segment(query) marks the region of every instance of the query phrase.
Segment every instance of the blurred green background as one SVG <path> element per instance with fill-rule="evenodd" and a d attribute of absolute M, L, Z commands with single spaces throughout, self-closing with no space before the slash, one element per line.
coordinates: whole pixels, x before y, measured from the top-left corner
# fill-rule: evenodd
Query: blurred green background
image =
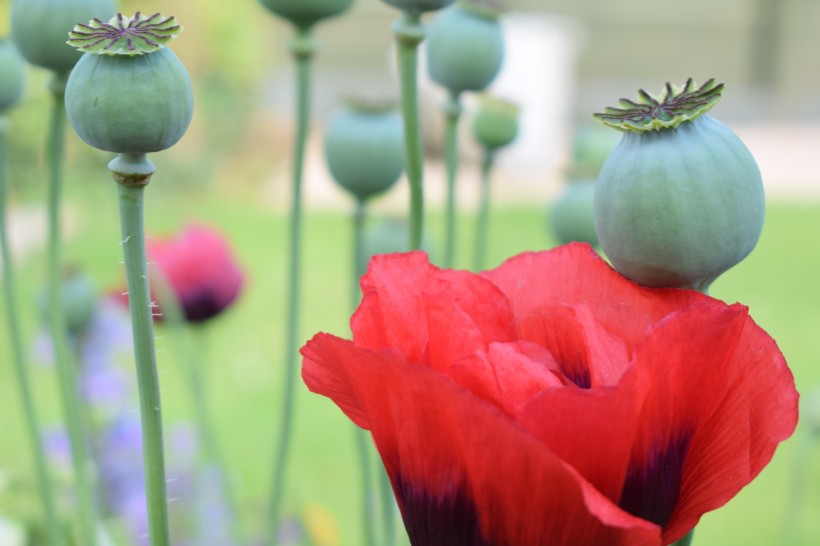
<path fill-rule="evenodd" d="M 749 305 L 753 318 L 775 337 L 794 371 L 799 390 L 805 395 L 820 388 L 820 182 L 813 160 L 820 142 L 820 71 L 809 53 L 820 47 L 812 22 L 820 19 L 820 4 L 806 0 L 738 0 L 646 3 L 635 0 L 586 1 L 522 0 L 508 16 L 525 24 L 539 20 L 555 31 L 558 59 L 564 79 L 547 83 L 561 91 L 543 98 L 559 102 L 534 122 L 536 128 L 502 159 L 495 183 L 499 200 L 493 212 L 488 254 L 492 265 L 517 252 L 554 246 L 548 227 L 548 207 L 562 189 L 573 129 L 592 113 L 643 86 L 653 92 L 665 81 L 715 76 L 727 82 L 727 95 L 714 114 L 736 129 L 759 160 L 769 196 L 766 224 L 760 243 L 750 257 L 715 283 L 712 296 Z M 170 234 L 192 219 L 220 228 L 232 242 L 249 279 L 240 303 L 209 326 L 208 383 L 213 386 L 214 413 L 241 498 L 246 524 L 263 530 L 274 438 L 278 425 L 283 368 L 281 345 L 285 287 L 287 175 L 292 127 L 289 111 L 292 78 L 287 53 L 288 29 L 254 2 L 123 1 L 124 11 L 160 11 L 177 16 L 186 29 L 172 47 L 192 72 L 197 108 L 191 130 L 173 150 L 152 157 L 159 170 L 147 192 L 147 230 Z M 316 61 L 314 100 L 316 116 L 307 169 L 308 210 L 304 240 L 305 257 L 303 339 L 320 330 L 346 336 L 350 305 L 350 200 L 330 185 L 321 155 L 321 130 L 339 95 L 362 89 L 375 93 L 397 94 L 390 67 L 391 39 L 388 24 L 396 15 L 376 0 L 358 0 L 350 14 L 317 27 L 321 48 Z M 703 517 L 694 545 L 816 545 L 820 537 L 820 424 L 803 423 L 763 474 L 725 508 Z M 329 401 L 300 388 L 286 509 L 295 514 L 314 502 L 326 508 L 338 525 L 338 545 L 360 545 L 357 525 L 358 472 L 353 462 L 353 427 Z M 122 284 L 115 189 L 105 167 L 109 156 L 93 150 L 69 134 L 65 190 L 65 261 L 86 270 L 102 293 Z M 43 282 L 44 193 L 43 147 L 49 99 L 42 70 L 31 69 L 25 101 L 11 113 L 12 236 L 16 244 L 22 303 L 34 302 Z M 22 491 L 34 482 L 9 357 L 0 353 L 0 515 L 36 511 L 33 501 L 21 502 Z M 429 158 L 429 234 L 434 252 L 442 233 L 440 168 L 438 161 L 436 94 L 431 91 L 425 100 Z M 191 409 L 180 366 L 171 350 L 160 353 L 166 422 L 190 421 Z M 466 151 L 459 265 L 469 265 L 474 209 L 475 153 Z M 33 370 L 44 422 L 57 422 L 56 381 L 50 368 Z M 407 190 L 404 182 L 374 205 L 374 218 L 404 213 Z M 41 326 L 29 305 L 23 329 L 31 341 Z M 0 34 L 7 34 L 9 0 L 0 0 Z M 557 64 L 550 58 L 533 59 L 532 73 Z M 8 346 L 4 317 L 0 317 L 0 350 Z M 538 142 L 539 128 L 553 140 Z M 795 466 L 802 452 L 809 465 Z M 788 541 L 783 540 L 786 525 L 792 530 Z"/>

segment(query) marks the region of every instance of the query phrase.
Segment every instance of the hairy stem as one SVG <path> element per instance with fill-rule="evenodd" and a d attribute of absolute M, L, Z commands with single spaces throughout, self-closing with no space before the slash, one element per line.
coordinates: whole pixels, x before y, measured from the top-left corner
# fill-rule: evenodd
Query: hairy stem
<path fill-rule="evenodd" d="M 151 300 L 146 261 L 143 215 L 144 187 L 152 174 L 144 174 L 152 169 L 144 154 L 128 157 L 123 154 L 109 165 L 118 183 L 122 241 L 133 336 L 134 353 L 139 394 L 146 495 L 150 546 L 170 546 L 161 404 L 154 342 L 153 319 L 153 304 Z M 142 185 L 137 185 L 128 171 L 116 172 L 130 164 L 136 165 L 144 176 Z"/>
<path fill-rule="evenodd" d="M 267 544 L 274 545 L 278 543 L 281 506 L 294 418 L 295 386 L 298 364 L 298 323 L 300 302 L 301 236 L 303 207 L 302 190 L 303 170 L 310 115 L 310 67 L 315 48 L 311 28 L 298 28 L 291 44 L 291 50 L 296 66 L 296 131 L 292 163 L 292 197 L 290 217 L 289 266 L 288 276 L 284 364 L 285 368 L 285 388 L 279 436 L 275 454 L 269 513 L 270 526 Z"/>
<path fill-rule="evenodd" d="M 392 26 L 396 39 L 401 92 L 401 102 L 404 124 L 406 159 L 406 171 L 410 187 L 410 249 L 415 250 L 421 247 L 424 217 L 423 188 L 423 156 L 420 123 L 417 81 L 418 47 L 425 37 L 425 31 L 421 23 L 419 14 L 405 12 Z"/>
<path fill-rule="evenodd" d="M 59 529 L 60 525 L 54 500 L 54 488 L 40 436 L 39 419 L 37 413 L 26 360 L 19 319 L 15 275 L 7 232 L 7 184 L 6 179 L 7 143 L 7 122 L 4 115 L 0 114 L 0 259 L 3 265 L 2 275 L 12 357 L 26 425 L 29 437 L 38 483 L 38 489 L 47 527 L 48 543 L 53 546 L 64 546 L 65 541 Z"/>
<path fill-rule="evenodd" d="M 89 469 L 89 459 L 86 444 L 86 429 L 82 404 L 77 388 L 75 365 L 69 347 L 62 296 L 61 263 L 60 210 L 63 168 L 65 123 L 66 119 L 64 95 L 67 73 L 56 73 L 49 84 L 53 100 L 46 154 L 48 171 L 48 200 L 47 285 L 49 333 L 52 341 L 60 393 L 70 444 L 72 466 L 74 473 L 82 542 L 92 546 L 96 544 L 96 513 L 93 486 Z"/>
<path fill-rule="evenodd" d="M 489 149 L 485 149 L 481 167 L 481 182 L 479 208 L 477 218 L 474 253 L 474 271 L 479 271 L 484 269 L 488 235 L 489 214 L 490 200 L 490 181 L 494 157 L 493 151 Z"/>
<path fill-rule="evenodd" d="M 206 471 L 209 466 L 217 470 L 220 480 L 222 499 L 229 513 L 234 545 L 239 546 L 244 543 L 239 507 L 231 474 L 216 434 L 208 400 L 208 391 L 205 381 L 207 374 L 207 351 L 204 337 L 208 334 L 205 325 L 197 328 L 197 333 L 203 338 L 196 344 L 199 350 L 195 349 L 190 337 L 191 332 L 187 329 L 183 313 L 175 293 L 159 270 L 155 267 L 151 277 L 158 298 L 162 305 L 163 318 L 173 332 L 174 347 L 187 375 L 197 432 L 202 448 L 202 460 Z"/>

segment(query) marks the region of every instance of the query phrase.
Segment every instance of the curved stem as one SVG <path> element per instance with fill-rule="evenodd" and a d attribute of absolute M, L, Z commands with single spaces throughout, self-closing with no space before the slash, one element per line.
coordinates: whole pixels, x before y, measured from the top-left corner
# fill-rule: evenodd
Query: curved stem
<path fill-rule="evenodd" d="M 371 474 L 370 447 L 368 441 L 368 432 L 354 425 L 354 435 L 355 445 L 358 456 L 361 475 L 362 497 L 362 525 L 365 546 L 375 546 L 374 524 L 375 520 L 375 510 L 372 497 L 374 492 Z M 366 215 L 366 203 L 362 200 L 357 200 L 353 216 L 353 278 L 351 299 L 352 309 L 356 309 L 360 301 L 359 280 L 364 273 L 363 227 Z"/>
<path fill-rule="evenodd" d="M 47 280 L 49 331 L 53 346 L 61 398 L 69 437 L 72 463 L 75 478 L 82 543 L 92 545 L 96 544 L 96 514 L 93 487 L 88 466 L 90 460 L 87 453 L 85 429 L 81 400 L 78 393 L 74 363 L 69 349 L 62 297 L 61 276 L 60 204 L 61 198 L 64 146 L 65 120 L 64 88 L 68 73 L 57 73 L 49 84 L 53 100 L 46 155 L 48 170 L 48 207 Z"/>
<path fill-rule="evenodd" d="M 296 129 L 292 165 L 292 197 L 290 219 L 289 264 L 287 298 L 284 364 L 285 368 L 285 388 L 279 438 L 275 455 L 269 517 L 270 523 L 268 544 L 278 544 L 278 539 L 281 505 L 292 431 L 297 371 L 298 329 L 298 315 L 300 303 L 300 248 L 303 205 L 302 200 L 302 184 L 304 160 L 310 113 L 310 64 L 315 48 L 310 28 L 298 28 L 291 44 L 291 51 L 295 60 L 297 79 Z"/>
<path fill-rule="evenodd" d="M 474 271 L 480 271 L 484 268 L 487 243 L 490 199 L 490 178 L 494 159 L 494 155 L 492 149 L 485 149 L 481 167 L 481 180 L 479 209 L 477 219 L 474 253 Z"/>
<path fill-rule="evenodd" d="M 153 304 L 151 300 L 146 261 L 143 216 L 144 185 L 148 183 L 151 174 L 144 174 L 142 185 L 128 185 L 122 180 L 133 181 L 133 173 L 123 169 L 129 164 L 150 165 L 144 155 L 127 156 L 123 153 L 109 165 L 118 184 L 121 231 L 131 318 L 135 361 L 139 394 L 146 495 L 150 542 L 151 546 L 170 546 L 168 515 L 160 393 L 155 354 L 153 324 Z"/>
<path fill-rule="evenodd" d="M 48 543 L 53 546 L 63 546 L 65 542 L 61 533 L 54 497 L 54 488 L 40 436 L 39 420 L 34 402 L 22 338 L 17 304 L 15 275 L 7 233 L 7 197 L 6 168 L 7 148 L 6 144 L 7 130 L 7 123 L 4 115 L 0 114 L 0 259 L 3 265 L 2 276 L 12 356 L 25 420 L 30 442 L 38 484 L 38 489 L 47 527 Z"/>
<path fill-rule="evenodd" d="M 393 23 L 392 28 L 396 39 L 401 91 L 401 100 L 404 123 L 406 158 L 406 171 L 410 187 L 410 249 L 415 250 L 421 248 L 423 229 L 423 156 L 419 112 L 417 81 L 418 47 L 425 37 L 425 31 L 421 23 L 419 14 L 404 12 L 399 20 Z"/>
<path fill-rule="evenodd" d="M 234 545 L 238 546 L 245 543 L 239 516 L 239 505 L 228 466 L 216 434 L 208 403 L 208 390 L 205 384 L 205 377 L 207 373 L 207 353 L 205 339 L 201 339 L 196 350 L 191 342 L 190 331 L 186 331 L 183 313 L 175 293 L 159 270 L 155 268 L 151 274 L 151 280 L 158 298 L 162 305 L 163 317 L 169 327 L 174 329 L 173 336 L 174 346 L 187 374 L 197 431 L 202 447 L 202 458 L 205 465 L 215 467 L 218 472 L 224 502 L 229 514 Z M 207 333 L 205 324 L 196 332 L 204 338 Z"/>
<path fill-rule="evenodd" d="M 444 267 L 449 268 L 453 266 L 456 238 L 456 185 L 458 166 L 458 124 L 462 109 L 460 102 L 459 94 L 451 94 L 444 107 L 444 111 L 446 119 L 445 152 L 447 179 L 446 220 L 445 258 Z"/>

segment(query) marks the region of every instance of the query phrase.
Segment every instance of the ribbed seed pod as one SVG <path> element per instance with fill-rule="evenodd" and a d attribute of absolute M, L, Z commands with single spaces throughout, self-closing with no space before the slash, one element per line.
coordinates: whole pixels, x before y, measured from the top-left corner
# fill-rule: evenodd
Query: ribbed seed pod
<path fill-rule="evenodd" d="M 465 91 L 479 91 L 485 89 L 497 75 L 502 65 L 504 52 L 503 34 L 498 19 L 498 13 L 482 4 L 460 1 L 453 7 L 440 13 L 430 25 L 426 49 L 428 70 L 431 78 L 455 95 Z"/>
<path fill-rule="evenodd" d="M 296 27 L 306 29 L 311 27 L 317 22 L 323 19 L 339 15 L 348 9 L 351 5 L 353 0 L 260 0 L 263 6 L 275 14 L 293 23 Z"/>
<path fill-rule="evenodd" d="M 351 101 L 346 107 L 335 114 L 329 124 L 325 138 L 325 153 L 329 169 L 336 182 L 360 200 L 365 200 L 387 190 L 394 185 L 404 170 L 404 146 L 403 125 L 401 116 L 393 104 L 371 104 Z"/>
<path fill-rule="evenodd" d="M 24 58 L 30 63 L 57 72 L 68 72 L 80 58 L 82 53 L 66 43 L 68 32 L 80 21 L 87 21 L 93 18 L 108 19 L 116 13 L 116 3 L 112 0 L 14 0 L 11 9 L 11 29 L 13 39 Z"/>
<path fill-rule="evenodd" d="M 685 287 L 705 290 L 713 280 L 747 256 L 759 238 L 764 220 L 764 196 L 760 172 L 752 155 L 737 136 L 725 125 L 705 113 L 719 100 L 723 86 L 710 80 L 698 88 L 691 79 L 680 89 L 669 84 L 657 98 L 641 90 L 638 102 L 622 100 L 621 108 L 610 108 L 595 116 L 598 120 L 624 132 L 622 139 L 605 163 L 596 184 L 595 201 L 596 230 L 604 252 L 622 274 L 644 285 L 656 287 Z"/>
<path fill-rule="evenodd" d="M 178 141 L 186 131 L 193 115 L 193 93 L 189 75 L 185 67 L 173 52 L 163 45 L 182 29 L 173 18 L 165 18 L 158 14 L 148 17 L 138 13 L 132 18 L 116 16 L 107 24 L 78 25 L 72 33 L 72 43 L 85 47 L 86 52 L 71 73 L 66 86 L 66 107 L 69 120 L 77 133 L 86 143 L 101 150 L 129 154 L 144 154 L 167 149 Z M 128 31 L 129 26 L 138 25 L 143 32 L 134 34 Z M 120 35 L 124 43 L 110 42 L 115 35 Z M 146 43 L 143 38 L 161 44 L 155 48 Z"/>

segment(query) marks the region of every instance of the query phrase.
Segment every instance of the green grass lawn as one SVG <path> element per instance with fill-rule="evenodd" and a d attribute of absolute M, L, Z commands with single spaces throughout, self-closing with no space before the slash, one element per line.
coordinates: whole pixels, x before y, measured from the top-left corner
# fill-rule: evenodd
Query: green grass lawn
<path fill-rule="evenodd" d="M 282 349 L 287 220 L 244 192 L 215 188 L 195 197 L 192 184 L 182 193 L 160 172 L 147 193 L 147 228 L 155 233 L 172 231 L 191 218 L 221 228 L 235 244 L 237 255 L 249 274 L 246 289 L 237 306 L 208 326 L 202 368 L 211 387 L 213 410 L 226 454 L 236 478 L 246 525 L 263 530 L 273 447 L 281 403 L 283 370 Z M 820 204 L 771 203 L 761 241 L 750 258 L 716 282 L 711 294 L 728 302 L 740 301 L 750 307 L 752 316 L 777 339 L 795 374 L 799 390 L 805 394 L 820 384 Z M 804 426 L 778 450 L 772 463 L 759 478 L 725 508 L 705 517 L 696 534 L 695 546 L 760 545 L 786 544 L 779 541 L 789 509 L 794 511 L 794 536 L 788 546 L 815 545 L 820 533 L 820 442 L 809 443 Z M 306 504 L 319 503 L 331 513 L 340 527 L 340 545 L 361 545 L 357 527 L 358 474 L 353 457 L 353 426 L 329 400 L 310 394 L 300 383 L 297 401 L 296 431 L 286 496 L 286 509 L 299 512 Z M 306 339 L 319 330 L 346 336 L 350 305 L 349 220 L 338 212 L 310 212 L 306 217 L 301 338 Z M 71 181 L 68 202 L 78 221 L 77 231 L 65 247 L 65 262 L 80 264 L 104 292 L 123 282 L 114 186 L 103 169 L 96 180 Z M 19 497 L 2 484 L 33 479 L 9 357 L 0 354 L 0 513 L 20 512 Z M 550 248 L 544 207 L 519 206 L 493 211 L 489 255 L 491 265 L 521 250 Z M 159 342 L 166 423 L 190 420 L 191 407 L 182 369 L 166 339 Z M 37 368 L 34 372 L 43 421 L 58 420 L 55 379 L 50 369 Z M 36 253 L 20 270 L 21 302 L 32 302 L 43 278 L 43 257 Z M 466 215 L 460 229 L 466 243 L 458 259 L 469 264 L 473 218 Z M 813 451 L 809 468 L 795 469 L 796 449 L 800 443 Z M 429 218 L 430 237 L 434 242 L 441 231 L 440 217 L 434 212 Z M 37 328 L 35 312 L 25 314 L 25 333 L 32 339 Z M 7 350 L 5 317 L 0 318 L 0 350 Z M 788 504 L 794 484 L 801 486 L 799 504 Z M 23 510 L 37 510 L 32 501 Z"/>

